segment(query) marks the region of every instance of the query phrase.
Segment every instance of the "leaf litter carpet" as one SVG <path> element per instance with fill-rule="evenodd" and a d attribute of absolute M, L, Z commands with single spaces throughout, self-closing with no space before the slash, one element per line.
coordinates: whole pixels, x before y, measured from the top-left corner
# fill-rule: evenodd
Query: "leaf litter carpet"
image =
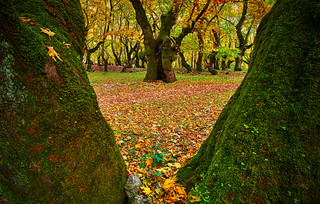
<path fill-rule="evenodd" d="M 116 82 L 111 80 L 107 82 L 92 84 L 97 94 L 98 102 L 102 113 L 114 131 L 117 143 L 121 153 L 127 166 L 128 174 L 136 173 L 142 180 L 144 185 L 141 189 L 141 193 L 146 195 L 156 203 L 167 203 L 174 202 L 183 203 L 187 201 L 197 201 L 198 198 L 189 196 L 177 182 L 174 177 L 178 169 L 187 163 L 199 149 L 202 143 L 210 133 L 215 122 L 222 110 L 224 106 L 240 84 L 236 81 L 227 82 L 207 81 L 194 81 L 180 80 L 171 84 L 167 84 L 160 82 L 153 83 L 137 82 Z"/>

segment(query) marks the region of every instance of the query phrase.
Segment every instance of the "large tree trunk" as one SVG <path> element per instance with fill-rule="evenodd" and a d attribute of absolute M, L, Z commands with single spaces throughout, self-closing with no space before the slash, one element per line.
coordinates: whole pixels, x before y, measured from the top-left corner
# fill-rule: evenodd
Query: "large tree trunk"
<path fill-rule="evenodd" d="M 320 167 L 319 162 L 320 148 L 319 144 L 320 136 L 320 40 L 319 36 L 320 30 L 320 4 L 318 0 L 279 0 L 270 12 L 261 22 L 255 41 L 255 46 L 247 75 L 243 82 L 222 112 L 209 137 L 203 144 L 198 153 L 187 165 L 179 170 L 178 178 L 189 190 L 196 185 L 194 193 L 207 198 L 209 203 L 317 203 L 320 199 Z"/>
<path fill-rule="evenodd" d="M 84 23 L 79 1 L 75 0 L 63 1 L 18 0 L 14 1 L 0 1 L 0 120 L 0 190 L 5 196 L 9 203 L 125 203 L 124 186 L 126 175 L 125 165 L 116 144 L 112 130 L 103 117 L 99 109 L 96 96 L 93 89 L 90 85 L 81 61 L 85 37 Z M 47 47 L 53 47 L 61 59 L 56 61 L 50 58 Z M 40 28 L 47 28 L 56 33 L 50 40 L 46 34 L 41 32 Z M 23 23 L 18 17 L 32 18 L 35 24 L 29 22 Z M 63 41 L 70 44 L 70 49 L 63 45 Z"/>

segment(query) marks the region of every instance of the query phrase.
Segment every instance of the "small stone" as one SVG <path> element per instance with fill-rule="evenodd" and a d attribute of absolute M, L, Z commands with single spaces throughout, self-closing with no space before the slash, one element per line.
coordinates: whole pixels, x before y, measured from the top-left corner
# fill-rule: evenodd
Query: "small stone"
<path fill-rule="evenodd" d="M 125 185 L 125 192 L 127 196 L 129 199 L 129 203 L 134 203 L 135 197 L 135 196 L 139 194 L 140 190 L 140 185 L 141 187 L 142 183 L 140 179 L 136 174 L 133 174 L 128 177 L 128 178 Z"/>
<path fill-rule="evenodd" d="M 152 201 L 147 197 L 143 195 L 136 195 L 134 198 L 134 202 L 131 204 L 152 204 Z"/>

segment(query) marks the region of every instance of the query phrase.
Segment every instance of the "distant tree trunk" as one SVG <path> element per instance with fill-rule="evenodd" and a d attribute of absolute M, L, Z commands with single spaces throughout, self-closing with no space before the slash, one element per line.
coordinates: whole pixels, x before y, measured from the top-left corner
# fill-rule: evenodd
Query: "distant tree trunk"
<path fill-rule="evenodd" d="M 18 1 L 0 1 L 0 137 L 0 182 L 1 198 L 3 193 L 8 203 L 125 203 L 124 185 L 126 178 L 126 168 L 118 148 L 111 128 L 106 122 L 99 109 L 96 96 L 92 87 L 91 87 L 81 60 L 85 38 L 84 20 L 79 1 L 75 0 L 61 1 L 22 0 Z M 39 27 L 51 29 L 56 34 L 49 40 L 48 36 L 40 31 Z M 53 59 L 49 56 L 47 47 L 52 47 L 59 55 L 60 59 Z M 34 26 L 28 23 L 24 23 L 18 18 L 23 16 L 31 19 L 35 22 Z M 62 40 L 71 45 L 69 49 L 63 45 Z"/>
<path fill-rule="evenodd" d="M 181 59 L 182 66 L 187 69 L 187 73 L 191 73 L 192 71 L 191 67 L 187 62 L 185 58 L 183 53 L 181 52 L 179 52 L 179 55 Z"/>
<path fill-rule="evenodd" d="M 215 66 L 219 63 L 217 63 L 217 59 L 216 56 L 218 52 L 217 52 L 213 50 L 210 55 L 209 58 L 209 63 L 207 65 L 208 70 L 211 74 L 216 75 L 218 73 L 215 68 L 217 67 Z"/>
<path fill-rule="evenodd" d="M 231 68 L 231 64 L 234 62 L 232 60 L 228 60 L 227 65 L 227 69 L 230 69 Z"/>
<path fill-rule="evenodd" d="M 122 65 L 121 58 L 122 52 L 122 48 L 121 46 L 120 50 L 118 54 L 114 46 L 114 45 L 113 41 L 111 44 L 112 51 L 115 61 L 116 65 L 120 65 L 118 66 Z"/>
<path fill-rule="evenodd" d="M 198 56 L 196 64 L 196 68 L 197 72 L 202 72 L 202 64 L 203 58 L 204 42 L 203 37 L 200 31 L 198 33 L 199 49 Z"/>
<path fill-rule="evenodd" d="M 226 70 L 227 68 L 226 60 L 227 56 L 223 56 L 222 58 L 221 67 L 222 70 Z"/>
<path fill-rule="evenodd" d="M 108 57 L 104 57 L 104 72 L 108 72 L 108 61 L 109 55 L 106 56 Z"/>
<path fill-rule="evenodd" d="M 142 52 L 141 50 L 138 54 L 138 56 L 141 61 L 141 67 L 144 68 L 146 67 L 145 64 L 147 60 L 146 57 L 146 52 L 144 49 Z"/>
<path fill-rule="evenodd" d="M 319 144 L 320 136 L 320 40 L 319 36 L 320 30 L 320 4 L 318 0 L 279 0 L 261 22 L 257 34 L 248 72 L 241 85 L 232 97 L 220 115 L 208 139 L 204 142 L 196 156 L 184 167 L 179 170 L 178 175 L 179 181 L 185 185 L 189 190 L 196 185 L 194 193 L 207 198 L 207 203 L 318 203 L 320 199 L 320 167 L 319 162 L 320 148 Z"/>
<path fill-rule="evenodd" d="M 254 20 L 252 20 L 250 27 L 249 27 L 245 36 L 243 36 L 242 29 L 244 22 L 246 18 L 248 6 L 248 0 L 244 0 L 243 3 L 243 8 L 242 15 L 237 25 L 236 26 L 236 31 L 239 43 L 238 48 L 240 51 L 239 57 L 235 58 L 235 66 L 234 71 L 240 71 L 242 70 L 241 66 L 243 61 L 243 58 L 245 54 L 246 49 L 249 49 L 247 48 L 253 46 L 251 45 L 247 46 L 248 40 L 249 35 L 254 24 Z"/>
<path fill-rule="evenodd" d="M 93 65 L 91 58 L 91 54 L 92 54 L 98 50 L 100 46 L 105 42 L 103 41 L 100 42 L 94 47 L 90 49 L 88 48 L 86 48 L 87 57 L 86 58 L 87 67 L 87 71 L 91 72 L 92 70 L 92 63 Z"/>

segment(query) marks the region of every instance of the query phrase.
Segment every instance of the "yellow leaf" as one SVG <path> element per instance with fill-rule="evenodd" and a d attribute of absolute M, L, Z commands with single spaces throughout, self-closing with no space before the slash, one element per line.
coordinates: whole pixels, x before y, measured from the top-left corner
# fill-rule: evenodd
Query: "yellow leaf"
<path fill-rule="evenodd" d="M 63 46 L 64 44 L 68 49 L 70 46 L 70 44 L 63 42 Z"/>
<path fill-rule="evenodd" d="M 50 37 L 55 35 L 55 33 L 51 31 L 47 28 L 46 29 L 40 28 L 41 30 L 41 32 L 43 32 L 49 36 L 49 39 L 52 39 Z"/>
<path fill-rule="evenodd" d="M 148 195 L 152 192 L 148 186 L 146 187 L 140 187 L 140 188 L 145 195 Z"/>
<path fill-rule="evenodd" d="M 59 54 L 52 48 L 54 47 L 47 47 L 48 49 L 48 53 L 47 53 L 50 57 L 56 61 L 55 57 L 56 57 L 61 61 L 62 61 L 60 57 L 59 58 Z"/>
<path fill-rule="evenodd" d="M 160 173 L 165 174 L 169 173 L 170 169 L 169 167 L 163 167 L 155 170 L 158 171 Z"/>
<path fill-rule="evenodd" d="M 173 177 L 166 179 L 164 183 L 161 185 L 163 189 L 167 191 L 175 186 L 175 178 Z"/>
<path fill-rule="evenodd" d="M 181 164 L 179 163 L 169 163 L 167 164 L 169 167 L 180 168 L 181 166 Z"/>
<path fill-rule="evenodd" d="M 122 136 L 121 135 L 120 133 L 117 133 L 113 136 L 118 137 Z"/>
<path fill-rule="evenodd" d="M 151 158 L 147 159 L 146 163 L 145 161 L 146 167 L 151 166 L 152 162 L 153 164 L 153 160 L 154 159 Z"/>
<path fill-rule="evenodd" d="M 141 147 L 140 143 L 139 143 L 135 145 L 135 148 L 141 148 Z"/>
<path fill-rule="evenodd" d="M 191 203 L 198 202 L 199 202 L 201 198 L 199 197 L 201 196 L 191 196 L 191 200 L 192 198 Z"/>
<path fill-rule="evenodd" d="M 179 195 L 186 195 L 187 194 L 184 188 L 184 187 L 177 186 L 175 190 Z"/>

